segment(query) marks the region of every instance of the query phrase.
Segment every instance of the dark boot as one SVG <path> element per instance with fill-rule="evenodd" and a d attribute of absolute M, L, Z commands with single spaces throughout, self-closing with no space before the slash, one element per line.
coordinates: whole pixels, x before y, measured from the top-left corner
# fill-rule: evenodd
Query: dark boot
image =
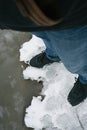
<path fill-rule="evenodd" d="M 45 52 L 44 52 L 42 53 L 41 53 L 37 55 L 30 60 L 30 65 L 34 67 L 41 68 L 45 65 L 48 64 L 55 62 L 55 61 L 48 59 Z"/>
<path fill-rule="evenodd" d="M 87 84 L 83 84 L 79 81 L 79 77 L 78 79 L 74 85 L 74 86 L 70 92 L 68 96 L 68 100 L 72 106 L 73 106 L 77 105 L 83 101 L 84 101 L 85 98 L 86 100 L 87 94 Z"/>

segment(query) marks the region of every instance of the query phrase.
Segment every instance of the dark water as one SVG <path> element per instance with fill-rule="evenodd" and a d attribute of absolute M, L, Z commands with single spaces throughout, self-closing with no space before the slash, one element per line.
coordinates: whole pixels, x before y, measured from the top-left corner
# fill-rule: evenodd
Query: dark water
<path fill-rule="evenodd" d="M 30 38 L 30 34 L 28 33 L 22 33 L 18 32 L 8 31 L 4 30 L 6 31 L 0 31 L 0 130 L 33 130 L 29 128 L 28 128 L 24 125 L 24 121 L 25 108 L 29 105 L 30 105 L 32 98 L 33 94 L 35 96 L 37 96 L 41 90 L 41 84 L 37 83 L 36 81 L 24 80 L 22 75 L 22 71 L 21 64 L 19 61 L 19 49 L 22 43 L 29 40 Z"/>

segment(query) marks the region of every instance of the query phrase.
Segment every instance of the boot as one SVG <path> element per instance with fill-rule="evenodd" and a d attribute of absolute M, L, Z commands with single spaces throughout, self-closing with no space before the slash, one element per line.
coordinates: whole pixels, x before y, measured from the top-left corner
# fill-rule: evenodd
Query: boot
<path fill-rule="evenodd" d="M 74 85 L 74 86 L 70 92 L 68 96 L 68 100 L 72 106 L 78 105 L 79 104 L 84 101 L 85 98 L 86 100 L 87 94 L 87 84 L 83 84 L 79 81 L 79 77 L 78 79 Z"/>
<path fill-rule="evenodd" d="M 30 60 L 30 65 L 34 67 L 41 68 L 45 65 L 50 64 L 54 62 L 55 62 L 55 61 L 48 59 L 45 52 L 43 52 L 39 54 L 34 57 Z M 59 62 L 59 61 L 58 60 L 58 62 Z"/>

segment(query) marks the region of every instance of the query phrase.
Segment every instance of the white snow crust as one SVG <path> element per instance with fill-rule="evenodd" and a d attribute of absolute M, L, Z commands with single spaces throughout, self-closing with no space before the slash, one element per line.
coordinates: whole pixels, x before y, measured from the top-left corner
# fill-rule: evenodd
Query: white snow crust
<path fill-rule="evenodd" d="M 79 76 L 71 73 L 64 67 L 63 63 L 59 63 L 55 62 L 55 63 L 48 65 L 47 65 L 40 69 L 34 67 L 28 66 L 23 72 L 24 79 L 38 80 L 37 81 L 37 82 L 42 81 L 43 83 L 43 88 L 40 94 L 41 96 L 35 97 L 34 95 L 31 102 L 31 105 L 27 108 L 26 109 L 24 120 L 26 126 L 29 127 L 33 128 L 35 130 L 43 130 L 43 128 L 46 130 L 87 130 L 87 98 L 85 101 L 78 105 L 74 107 L 71 106 L 67 100 L 68 93 L 69 93 L 75 81 L 75 77 Z M 31 40 L 23 44 L 23 45 L 20 50 L 20 61 L 24 61 L 24 62 L 29 64 L 30 59 L 37 54 L 40 53 L 46 49 L 43 40 L 33 35 Z M 43 98 L 42 98 L 42 94 L 45 97 Z M 33 89 L 35 90 L 35 86 L 32 87 L 34 87 Z"/>

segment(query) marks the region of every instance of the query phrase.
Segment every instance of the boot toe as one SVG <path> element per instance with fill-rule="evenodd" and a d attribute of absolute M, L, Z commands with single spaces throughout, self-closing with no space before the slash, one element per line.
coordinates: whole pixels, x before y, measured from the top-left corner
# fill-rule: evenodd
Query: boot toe
<path fill-rule="evenodd" d="M 87 93 L 85 89 L 87 89 L 87 86 L 81 83 L 79 82 L 81 81 L 77 81 L 74 85 L 74 86 L 71 90 L 69 94 L 67 100 L 68 98 L 68 100 L 72 106 L 78 105 L 80 103 L 84 101 L 85 98 L 86 100 L 87 94 Z"/>
<path fill-rule="evenodd" d="M 86 97 L 85 93 L 81 93 L 77 94 L 71 92 L 68 96 L 68 100 L 71 105 L 74 106 L 78 105 L 79 104 L 84 101 L 84 100 Z"/>

